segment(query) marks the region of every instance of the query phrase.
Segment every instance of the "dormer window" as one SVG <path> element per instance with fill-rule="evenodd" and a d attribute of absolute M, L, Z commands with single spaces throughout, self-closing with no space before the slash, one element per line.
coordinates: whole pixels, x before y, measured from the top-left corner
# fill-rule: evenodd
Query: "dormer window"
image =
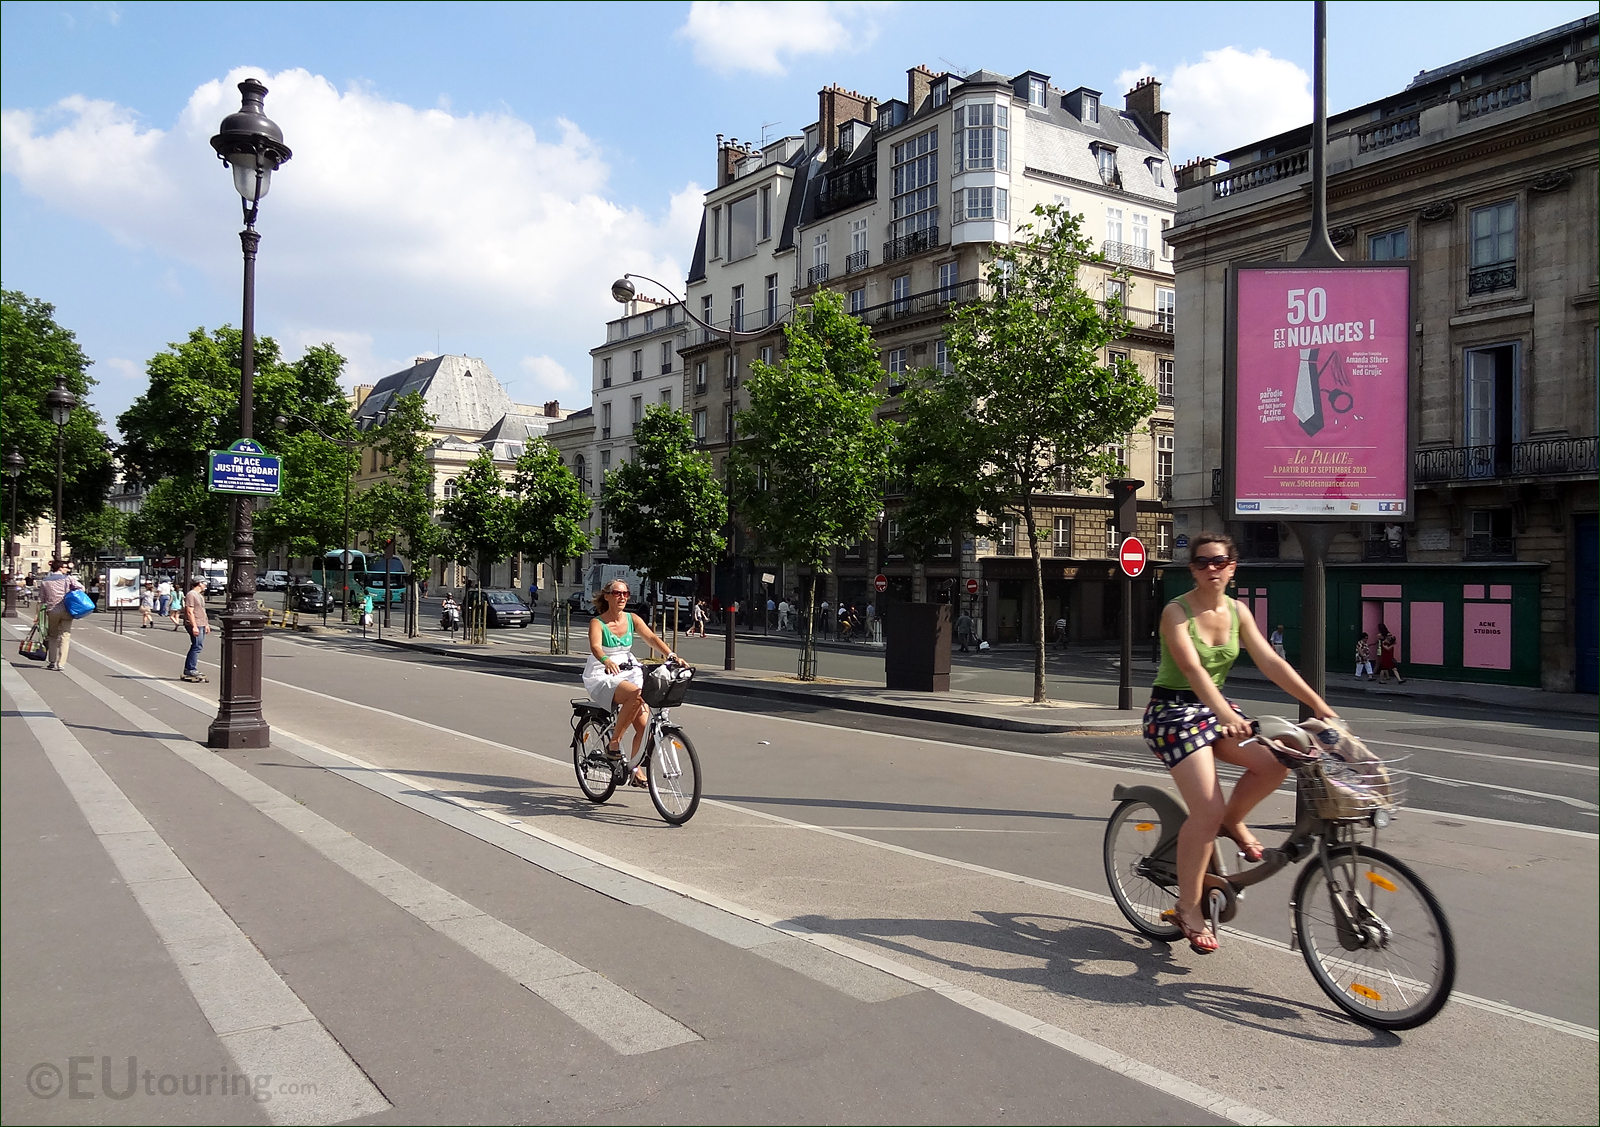
<path fill-rule="evenodd" d="M 1165 187 L 1164 161 L 1156 158 L 1150 158 L 1146 162 L 1155 186 L 1160 187 Z"/>
<path fill-rule="evenodd" d="M 1118 173 L 1115 146 L 1099 143 L 1092 146 L 1095 153 L 1100 177 L 1103 183 L 1114 186 L 1118 181 Z"/>
<path fill-rule="evenodd" d="M 1028 98 L 1031 105 L 1042 108 L 1046 105 L 1047 89 L 1047 82 L 1041 77 L 1031 77 L 1029 81 Z"/>
<path fill-rule="evenodd" d="M 948 100 L 948 85 L 946 81 L 940 80 L 932 85 L 931 92 L 931 97 L 932 105 L 936 107 L 945 105 Z"/>
<path fill-rule="evenodd" d="M 1099 99 L 1097 95 L 1085 93 L 1083 97 L 1083 107 L 1082 120 L 1094 123 L 1098 123 L 1100 119 Z"/>

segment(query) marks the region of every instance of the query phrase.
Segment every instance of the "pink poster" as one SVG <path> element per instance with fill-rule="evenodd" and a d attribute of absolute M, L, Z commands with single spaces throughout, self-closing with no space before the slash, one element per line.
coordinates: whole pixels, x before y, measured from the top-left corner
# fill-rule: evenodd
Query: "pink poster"
<path fill-rule="evenodd" d="M 1463 665 L 1469 668 L 1507 670 L 1511 669 L 1511 605 L 1495 603 L 1469 603 L 1463 607 Z"/>
<path fill-rule="evenodd" d="M 1376 518 L 1409 513 L 1408 443 L 1409 265 L 1373 265 L 1338 267 L 1279 266 L 1237 269 L 1234 447 L 1234 514 Z"/>

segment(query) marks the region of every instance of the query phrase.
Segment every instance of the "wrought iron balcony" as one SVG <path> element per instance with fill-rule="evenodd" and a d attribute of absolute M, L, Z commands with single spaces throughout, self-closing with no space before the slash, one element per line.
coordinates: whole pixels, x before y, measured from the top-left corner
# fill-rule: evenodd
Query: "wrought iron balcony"
<path fill-rule="evenodd" d="M 974 279 L 895 299 L 854 311 L 855 316 L 870 325 L 876 325 L 904 318 L 936 312 L 948 305 L 976 300 L 979 293 L 979 282 Z"/>
<path fill-rule="evenodd" d="M 865 269 L 869 264 L 869 251 L 861 250 L 849 254 L 845 260 L 845 273 L 850 274 Z"/>
<path fill-rule="evenodd" d="M 1516 556 L 1515 537 L 1474 534 L 1467 536 L 1463 556 L 1465 560 L 1473 561 L 1492 560 L 1514 560 Z"/>
<path fill-rule="evenodd" d="M 830 269 L 827 263 L 812 266 L 808 271 L 808 285 L 814 286 L 821 282 L 828 280 L 830 273 Z"/>
<path fill-rule="evenodd" d="M 1120 264 L 1142 269 L 1152 269 L 1154 264 L 1154 255 L 1152 250 L 1117 241 L 1107 241 L 1102 244 L 1102 249 L 1108 260 Z"/>
<path fill-rule="evenodd" d="M 1473 267 L 1469 270 L 1468 288 L 1469 296 L 1516 288 L 1517 272 L 1515 262 Z"/>
<path fill-rule="evenodd" d="M 1173 391 L 1169 390 L 1158 391 L 1158 406 L 1167 407 L 1171 407 L 1175 406 L 1175 395 Z"/>
<path fill-rule="evenodd" d="M 1407 550 L 1405 542 L 1392 543 L 1381 536 L 1367 539 L 1363 543 L 1363 561 L 1370 563 L 1404 563 L 1407 559 Z"/>
<path fill-rule="evenodd" d="M 891 262 L 935 249 L 940 245 L 939 229 L 936 225 L 884 242 L 884 263 Z"/>
<path fill-rule="evenodd" d="M 1510 478 L 1593 477 L 1600 465 L 1600 441 L 1592 436 L 1581 438 L 1564 438 L 1496 445 L 1478 445 L 1418 451 L 1415 456 L 1415 480 L 1417 484 Z"/>

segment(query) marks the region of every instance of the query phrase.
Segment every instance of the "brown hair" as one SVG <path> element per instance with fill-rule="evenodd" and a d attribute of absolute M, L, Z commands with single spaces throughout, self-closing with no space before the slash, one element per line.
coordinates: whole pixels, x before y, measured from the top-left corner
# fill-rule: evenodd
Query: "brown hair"
<path fill-rule="evenodd" d="M 599 615 L 609 610 L 609 601 L 607 597 L 605 588 L 610 586 L 618 580 L 612 580 L 602 585 L 601 589 L 597 591 L 592 601 L 592 614 Z M 632 594 L 630 587 L 630 599 Z"/>
<path fill-rule="evenodd" d="M 1200 548 L 1208 544 L 1216 544 L 1222 547 L 1230 559 L 1237 559 L 1238 553 L 1234 541 L 1226 534 L 1202 531 L 1194 537 L 1190 545 L 1190 556 L 1192 560 L 1198 553 Z"/>

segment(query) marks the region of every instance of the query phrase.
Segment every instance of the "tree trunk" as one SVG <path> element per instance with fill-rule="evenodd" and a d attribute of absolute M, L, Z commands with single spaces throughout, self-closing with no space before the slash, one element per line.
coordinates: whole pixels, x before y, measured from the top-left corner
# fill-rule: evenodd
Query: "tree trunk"
<path fill-rule="evenodd" d="M 1046 651 L 1045 614 L 1043 602 L 1042 559 L 1031 499 L 1024 501 L 1024 517 L 1026 521 L 1033 567 L 1035 598 L 1034 681 L 1033 703 L 1043 703 L 1046 699 L 1045 660 Z"/>
<path fill-rule="evenodd" d="M 802 656 L 802 669 L 815 670 L 815 627 L 817 574 L 814 567 L 809 578 L 808 591 L 808 602 Z M 814 680 L 814 671 L 812 676 L 806 679 Z"/>

